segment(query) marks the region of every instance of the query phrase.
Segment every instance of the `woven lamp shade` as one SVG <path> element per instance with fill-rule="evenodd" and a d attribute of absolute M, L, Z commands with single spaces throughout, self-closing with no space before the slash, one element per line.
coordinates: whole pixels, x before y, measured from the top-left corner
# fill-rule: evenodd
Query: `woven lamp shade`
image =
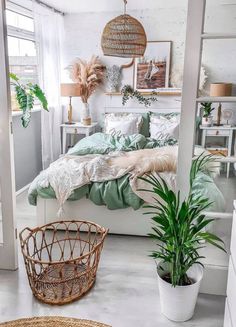
<path fill-rule="evenodd" d="M 136 19 L 127 14 L 124 14 L 119 16 L 108 22 L 104 29 L 102 36 L 101 44 L 104 55 L 109 56 L 134 58 L 135 57 L 142 57 L 144 54 L 146 49 L 147 39 L 145 31 L 141 23 Z"/>

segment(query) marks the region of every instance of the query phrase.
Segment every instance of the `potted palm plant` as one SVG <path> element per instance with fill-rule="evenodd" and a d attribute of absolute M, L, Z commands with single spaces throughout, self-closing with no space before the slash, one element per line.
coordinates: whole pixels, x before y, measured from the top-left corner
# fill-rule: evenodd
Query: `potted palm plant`
<path fill-rule="evenodd" d="M 192 192 L 193 183 L 198 172 L 205 170 L 212 157 L 202 155 L 193 161 L 190 176 L 190 190 L 189 194 L 185 200 L 181 202 L 180 197 L 180 191 L 176 194 L 170 189 L 166 183 L 160 176 L 157 178 L 152 175 L 148 175 L 142 179 L 153 186 L 150 192 L 154 193 L 155 204 L 144 206 L 152 210 L 148 214 L 152 214 L 154 225 L 149 237 L 157 243 L 157 248 L 152 252 L 151 256 L 156 260 L 158 260 L 157 265 L 158 280 L 162 313 L 171 320 L 176 321 L 184 321 L 189 320 L 193 316 L 200 285 L 203 275 L 203 267 L 202 260 L 204 256 L 200 255 L 200 249 L 204 248 L 207 242 L 225 251 L 223 241 L 215 235 L 205 230 L 206 226 L 211 223 L 214 219 L 207 219 L 203 213 L 211 204 L 207 198 L 199 196 L 195 196 Z"/>
<path fill-rule="evenodd" d="M 211 126 L 213 122 L 213 118 L 211 114 L 212 112 L 215 108 L 212 108 L 212 103 L 210 102 L 208 103 L 201 103 L 202 117 L 202 126 Z"/>

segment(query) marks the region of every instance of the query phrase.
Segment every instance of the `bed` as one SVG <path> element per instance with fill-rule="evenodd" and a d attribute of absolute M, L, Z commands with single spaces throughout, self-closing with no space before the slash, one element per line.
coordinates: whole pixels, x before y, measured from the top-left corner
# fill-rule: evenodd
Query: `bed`
<path fill-rule="evenodd" d="M 142 208 L 145 198 L 140 197 L 138 192 L 134 192 L 130 185 L 130 175 L 129 172 L 117 179 L 101 182 L 92 182 L 72 191 L 67 201 L 63 202 L 63 213 L 59 214 L 62 219 L 80 219 L 93 221 L 108 228 L 111 233 L 144 236 L 151 230 L 150 218 L 143 215 L 146 210 Z M 129 136 L 125 136 L 117 134 L 110 134 L 98 133 L 81 140 L 69 152 L 69 156 L 106 155 L 115 151 L 131 152 L 143 149 L 156 149 L 168 146 L 175 148 L 177 141 L 174 137 L 162 138 L 149 138 L 143 131 L 142 134 L 134 134 Z M 32 184 L 29 190 L 29 202 L 33 205 L 37 205 L 37 218 L 39 226 L 59 219 L 58 218 L 58 212 L 61 208 L 56 197 L 54 189 L 49 185 L 43 183 L 39 186 L 37 178 Z M 216 206 L 211 210 L 218 211 L 224 204 L 224 200 L 222 195 L 210 178 L 209 176 L 201 175 L 196 182 L 195 191 L 209 196 L 214 195 L 212 199 Z M 165 109 L 157 113 L 169 113 L 173 111 Z M 165 176 L 165 171 L 162 175 Z"/>

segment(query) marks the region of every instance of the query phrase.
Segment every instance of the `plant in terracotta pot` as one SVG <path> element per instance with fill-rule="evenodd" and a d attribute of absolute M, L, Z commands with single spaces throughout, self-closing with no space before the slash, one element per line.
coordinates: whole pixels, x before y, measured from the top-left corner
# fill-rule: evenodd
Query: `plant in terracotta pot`
<path fill-rule="evenodd" d="M 176 321 L 184 321 L 189 320 L 193 316 L 200 285 L 203 275 L 203 268 L 202 259 L 205 257 L 200 253 L 200 249 L 204 248 L 207 242 L 220 249 L 225 251 L 223 241 L 215 235 L 205 230 L 206 226 L 211 223 L 214 219 L 207 219 L 203 213 L 211 204 L 208 199 L 202 196 L 197 196 L 192 193 L 192 186 L 198 172 L 206 170 L 210 166 L 211 156 L 204 156 L 202 155 L 193 161 L 190 176 L 190 192 L 186 199 L 181 202 L 180 197 L 180 191 L 176 194 L 171 190 L 163 179 L 159 175 L 158 179 L 152 175 L 148 175 L 141 179 L 153 186 L 150 192 L 154 193 L 155 204 L 144 206 L 152 210 L 146 214 L 154 215 L 152 219 L 154 223 L 149 237 L 157 243 L 157 248 L 150 254 L 153 258 L 158 260 L 157 265 L 158 280 L 162 314 L 171 320 Z"/>
<path fill-rule="evenodd" d="M 81 58 L 76 59 L 72 66 L 70 74 L 71 79 L 76 83 L 80 84 L 81 90 L 81 97 L 83 105 L 81 112 L 81 122 L 87 125 L 91 124 L 91 120 L 89 107 L 88 100 L 94 91 L 103 83 L 105 67 L 97 56 L 92 56 L 92 58 L 88 61 L 80 59 Z"/>
<path fill-rule="evenodd" d="M 213 121 L 213 118 L 211 114 L 212 112 L 215 108 L 212 108 L 212 104 L 211 102 L 207 102 L 205 103 L 201 103 L 202 119 L 202 125 L 205 126 L 211 126 Z"/>

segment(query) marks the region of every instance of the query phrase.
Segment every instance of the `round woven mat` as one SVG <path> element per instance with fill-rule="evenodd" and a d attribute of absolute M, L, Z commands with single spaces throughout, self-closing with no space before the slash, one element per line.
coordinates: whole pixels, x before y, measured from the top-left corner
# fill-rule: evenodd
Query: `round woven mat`
<path fill-rule="evenodd" d="M 13 327 L 33 327 L 31 326 L 38 327 L 111 327 L 111 326 L 93 321 L 77 319 L 72 318 L 60 317 L 32 317 L 34 318 L 29 318 L 16 320 L 3 323 L 0 323 L 0 326 Z"/>

